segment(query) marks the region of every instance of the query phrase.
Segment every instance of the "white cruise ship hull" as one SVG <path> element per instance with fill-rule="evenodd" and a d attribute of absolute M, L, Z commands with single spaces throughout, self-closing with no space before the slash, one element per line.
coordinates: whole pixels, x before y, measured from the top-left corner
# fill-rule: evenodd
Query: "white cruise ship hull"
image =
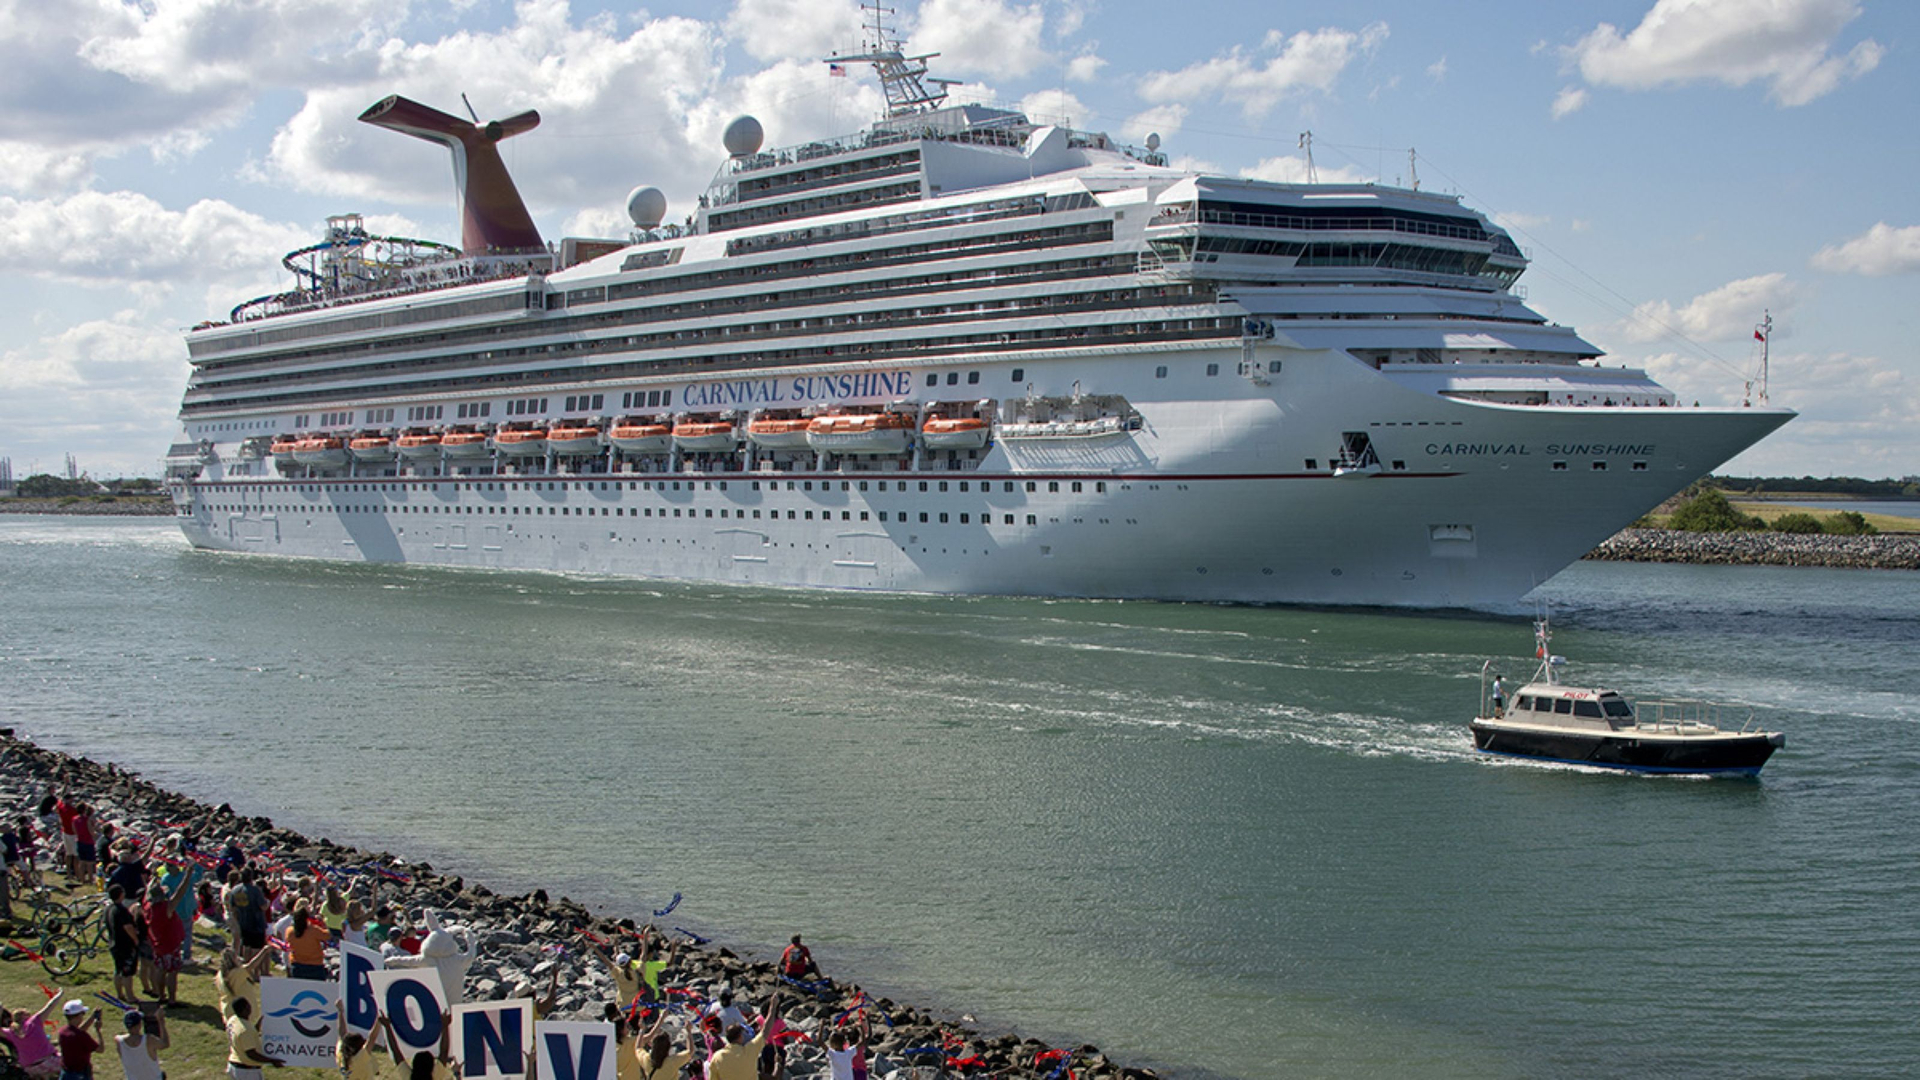
<path fill-rule="evenodd" d="M 1131 391 L 1140 428 L 1096 439 L 1002 440 L 970 470 L 908 470 L 884 460 L 827 472 L 631 472 L 576 475 L 346 478 L 185 484 L 176 487 L 185 534 L 199 548 L 290 556 L 835 589 L 1434 607 L 1497 605 L 1519 598 L 1674 492 L 1764 436 L 1792 415 L 1786 410 L 1505 406 L 1435 397 L 1338 354 L 1288 355 L 1285 374 L 1263 387 L 1232 375 L 1159 382 L 1165 399 L 1152 401 L 1154 358 L 1099 358 L 1106 384 Z M 1384 466 L 1376 475 L 1335 475 L 1328 430 L 1368 431 Z M 1061 383 L 1076 377 L 1075 363 L 1058 360 Z M 1212 352 L 1178 358 L 1193 372 Z"/>

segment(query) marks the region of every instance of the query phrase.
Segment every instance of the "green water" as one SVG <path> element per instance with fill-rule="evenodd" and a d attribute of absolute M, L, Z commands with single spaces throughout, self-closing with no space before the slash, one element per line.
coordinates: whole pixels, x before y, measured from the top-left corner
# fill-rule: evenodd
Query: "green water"
<path fill-rule="evenodd" d="M 1496 761 L 1473 754 L 1465 730 L 1486 656 L 1524 677 L 1532 639 L 1525 614 L 1419 614 L 1183 605 L 843 595 L 268 560 L 191 552 L 166 521 L 0 518 L 8 601 L 0 607 L 0 719 L 51 745 L 128 763 L 167 785 L 333 839 L 389 848 L 514 891 L 538 886 L 628 915 L 686 896 L 670 922 L 763 952 L 803 931 L 829 972 L 938 1009 L 1195 1076 L 1892 1075 L 1920 1060 L 1917 781 L 1920 777 L 1920 573 L 1582 563 L 1546 587 L 1573 676 L 1655 696 L 1692 694 L 1746 702 L 1789 739 L 1758 782 L 1642 778 Z"/>

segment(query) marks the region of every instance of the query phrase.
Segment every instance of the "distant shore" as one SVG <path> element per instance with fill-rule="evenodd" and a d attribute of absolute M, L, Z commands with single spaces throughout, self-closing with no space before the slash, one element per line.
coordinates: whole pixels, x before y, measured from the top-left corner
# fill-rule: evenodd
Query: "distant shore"
<path fill-rule="evenodd" d="M 49 498 L 0 498 L 0 513 L 87 516 L 170 516 L 173 512 L 172 500 L 164 495 L 149 496 L 114 496 L 110 497 L 72 496 Z"/>
<path fill-rule="evenodd" d="M 1590 560 L 1883 569 L 1920 570 L 1920 534 L 1840 535 L 1745 532 L 1706 533 L 1664 529 L 1626 529 L 1584 556 Z"/>

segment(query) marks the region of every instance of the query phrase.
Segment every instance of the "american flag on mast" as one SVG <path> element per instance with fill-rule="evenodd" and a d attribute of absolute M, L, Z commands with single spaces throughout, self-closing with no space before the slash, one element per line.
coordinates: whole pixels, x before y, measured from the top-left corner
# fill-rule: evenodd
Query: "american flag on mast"
<path fill-rule="evenodd" d="M 847 77 L 847 69 L 842 64 L 829 62 L 829 77 L 842 78 Z"/>

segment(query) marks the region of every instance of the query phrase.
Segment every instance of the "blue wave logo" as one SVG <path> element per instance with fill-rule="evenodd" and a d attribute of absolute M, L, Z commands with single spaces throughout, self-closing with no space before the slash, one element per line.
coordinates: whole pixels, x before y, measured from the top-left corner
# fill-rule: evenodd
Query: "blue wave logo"
<path fill-rule="evenodd" d="M 323 995 L 311 990 L 303 990 L 295 995 L 286 1007 L 268 1012 L 269 1017 L 288 1018 L 295 1030 L 310 1038 L 322 1037 L 330 1032 L 336 1011 Z M 315 1026 L 311 1026 L 306 1022 L 313 1022 Z"/>

